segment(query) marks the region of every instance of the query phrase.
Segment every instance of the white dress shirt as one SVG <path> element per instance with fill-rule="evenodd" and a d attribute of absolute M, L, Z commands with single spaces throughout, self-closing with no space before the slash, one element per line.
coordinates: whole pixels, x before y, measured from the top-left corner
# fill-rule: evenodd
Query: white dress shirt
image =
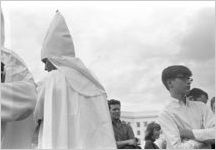
<path fill-rule="evenodd" d="M 168 103 L 160 114 L 158 119 L 158 123 L 160 124 L 166 139 L 167 143 L 167 147 L 168 149 L 179 148 L 187 149 L 196 148 L 209 148 L 210 144 L 202 142 L 208 140 L 215 139 L 215 131 L 214 126 L 215 124 L 214 120 L 214 116 L 210 109 L 204 104 L 202 102 L 192 101 L 186 100 L 186 104 L 176 99 L 171 97 L 169 103 Z M 179 131 L 179 128 L 188 129 L 192 130 L 193 133 L 195 137 L 195 140 L 187 139 L 181 139 Z"/>

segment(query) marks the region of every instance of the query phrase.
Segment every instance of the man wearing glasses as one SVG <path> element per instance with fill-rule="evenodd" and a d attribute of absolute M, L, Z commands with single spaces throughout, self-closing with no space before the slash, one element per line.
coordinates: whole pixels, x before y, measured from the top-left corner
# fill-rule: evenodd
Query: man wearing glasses
<path fill-rule="evenodd" d="M 164 69 L 162 73 L 162 81 L 166 88 L 170 94 L 169 103 L 165 107 L 158 117 L 158 121 L 161 126 L 167 142 L 167 149 L 189 149 L 210 148 L 209 140 L 215 139 L 214 130 L 214 125 L 215 125 L 212 114 L 206 105 L 202 103 L 194 101 L 190 101 L 186 98 L 186 94 L 189 92 L 192 79 L 191 80 L 192 73 L 187 67 L 179 65 L 171 66 Z M 185 135 L 182 134 L 183 131 L 187 131 Z"/>

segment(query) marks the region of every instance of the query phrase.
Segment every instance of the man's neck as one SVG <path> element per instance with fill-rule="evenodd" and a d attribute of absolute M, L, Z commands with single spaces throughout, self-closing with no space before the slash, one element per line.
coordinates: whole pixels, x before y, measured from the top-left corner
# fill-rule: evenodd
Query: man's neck
<path fill-rule="evenodd" d="M 179 100 L 179 102 L 184 102 L 182 103 L 186 104 L 186 101 L 185 94 L 179 94 L 172 92 L 170 92 L 171 97 L 172 97 Z"/>

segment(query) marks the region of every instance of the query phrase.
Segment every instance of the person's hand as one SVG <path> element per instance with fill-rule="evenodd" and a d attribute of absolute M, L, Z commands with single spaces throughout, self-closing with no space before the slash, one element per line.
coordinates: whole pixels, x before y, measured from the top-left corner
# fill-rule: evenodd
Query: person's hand
<path fill-rule="evenodd" d="M 187 129 L 179 128 L 180 137 L 182 138 L 195 139 L 194 135 L 192 131 L 193 130 Z"/>
<path fill-rule="evenodd" d="M 139 145 L 141 144 L 141 142 L 139 138 L 135 138 L 136 140 L 136 144 Z"/>
<path fill-rule="evenodd" d="M 167 145 L 167 144 L 166 140 L 163 140 L 161 146 L 162 149 L 166 149 Z"/>
<path fill-rule="evenodd" d="M 132 146 L 137 146 L 137 143 L 135 138 L 133 139 L 131 139 L 122 141 L 118 141 L 116 142 L 118 149 L 120 149 L 124 147 L 130 146 L 134 147 Z M 127 149 L 129 149 L 128 147 Z"/>
<path fill-rule="evenodd" d="M 135 138 L 133 139 L 129 139 L 128 141 L 128 145 L 132 145 L 136 146 L 137 144 L 137 142 Z"/>

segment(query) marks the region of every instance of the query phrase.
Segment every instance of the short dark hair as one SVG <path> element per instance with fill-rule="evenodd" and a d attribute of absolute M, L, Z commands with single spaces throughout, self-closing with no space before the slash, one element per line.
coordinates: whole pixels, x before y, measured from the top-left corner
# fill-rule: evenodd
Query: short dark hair
<path fill-rule="evenodd" d="M 196 102 L 196 99 L 200 97 L 201 95 L 205 95 L 208 100 L 208 94 L 204 91 L 198 88 L 194 88 L 192 89 L 191 89 L 187 95 L 188 97 L 191 96 L 192 96 L 192 97 Z"/>
<path fill-rule="evenodd" d="M 182 75 L 186 77 L 191 77 L 192 75 L 192 71 L 191 73 L 190 69 L 185 66 L 181 65 L 172 65 L 174 66 L 170 66 L 166 68 L 162 71 L 162 81 L 166 88 L 169 90 L 169 88 L 167 84 L 167 80 L 171 79 L 175 79 L 177 76 L 178 75 Z"/>
<path fill-rule="evenodd" d="M 150 122 L 147 126 L 146 130 L 145 131 L 145 138 L 143 139 L 153 141 L 156 139 L 152 139 L 154 129 L 159 130 L 161 130 L 161 127 L 158 123 L 154 122 Z"/>
<path fill-rule="evenodd" d="M 121 104 L 119 100 L 111 99 L 109 100 L 108 101 L 108 105 L 110 110 L 110 106 L 113 105 L 117 105 L 117 104 L 121 106 Z"/>

